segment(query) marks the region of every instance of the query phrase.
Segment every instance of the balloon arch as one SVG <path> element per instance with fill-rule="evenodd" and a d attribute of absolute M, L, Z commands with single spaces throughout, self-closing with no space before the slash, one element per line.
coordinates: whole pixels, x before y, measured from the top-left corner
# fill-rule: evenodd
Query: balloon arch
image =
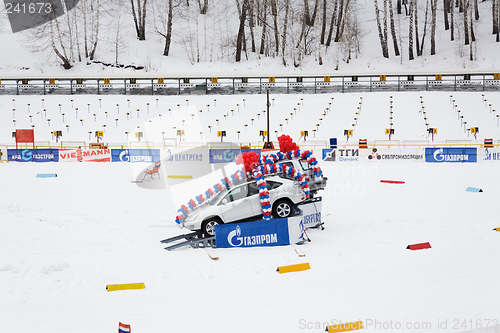
<path fill-rule="evenodd" d="M 315 157 L 310 150 L 302 152 L 289 136 L 283 135 L 278 138 L 280 146 L 280 152 L 263 156 L 259 155 L 254 152 L 241 153 L 237 158 L 236 164 L 243 164 L 243 168 L 224 178 L 201 194 L 190 200 L 186 205 L 182 205 L 178 212 L 175 222 L 179 224 L 185 221 L 186 216 L 209 199 L 224 189 L 241 183 L 253 178 L 257 181 L 263 216 L 263 218 L 267 220 L 272 218 L 272 209 L 269 198 L 269 193 L 265 179 L 265 175 L 284 174 L 294 178 L 300 185 L 307 199 L 309 196 L 308 179 L 306 175 L 302 174 L 297 170 L 284 164 L 278 164 L 277 162 L 289 159 L 299 158 L 306 159 L 308 163 L 312 168 L 315 177 L 324 177 Z"/>

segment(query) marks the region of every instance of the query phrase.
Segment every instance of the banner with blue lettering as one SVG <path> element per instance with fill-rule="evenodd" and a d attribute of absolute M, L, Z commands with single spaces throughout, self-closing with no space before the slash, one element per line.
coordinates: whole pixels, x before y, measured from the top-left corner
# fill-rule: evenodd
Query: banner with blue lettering
<path fill-rule="evenodd" d="M 209 160 L 210 164 L 219 163 L 228 163 L 235 162 L 238 155 L 243 154 L 241 153 L 253 151 L 259 155 L 261 154 L 261 149 L 241 149 L 237 148 L 235 149 L 210 149 L 209 154 Z"/>
<path fill-rule="evenodd" d="M 477 163 L 477 147 L 463 148 L 454 148 L 425 148 L 425 161 L 431 163 Z"/>
<path fill-rule="evenodd" d="M 485 157 L 482 158 L 483 161 L 500 161 L 500 150 L 496 148 L 484 148 L 484 150 L 481 155 Z"/>
<path fill-rule="evenodd" d="M 7 152 L 8 158 L 10 161 L 21 162 L 59 162 L 59 149 L 47 148 L 48 149 L 43 149 L 8 149 Z"/>
<path fill-rule="evenodd" d="M 151 163 L 160 161 L 160 149 L 111 149 L 111 162 L 130 162 L 134 163 L 139 162 L 144 162 Z"/>
<path fill-rule="evenodd" d="M 322 197 L 320 196 L 309 200 L 304 203 L 300 203 L 295 207 L 302 211 L 302 215 L 300 216 L 302 219 L 302 223 L 304 228 L 312 228 L 317 227 L 322 224 L 321 220 L 322 202 Z"/>
<path fill-rule="evenodd" d="M 216 244 L 217 248 L 246 247 L 261 247 L 268 246 L 289 245 L 290 241 L 288 227 L 288 223 L 287 219 L 272 219 L 272 220 L 241 223 L 232 223 L 215 226 Z"/>

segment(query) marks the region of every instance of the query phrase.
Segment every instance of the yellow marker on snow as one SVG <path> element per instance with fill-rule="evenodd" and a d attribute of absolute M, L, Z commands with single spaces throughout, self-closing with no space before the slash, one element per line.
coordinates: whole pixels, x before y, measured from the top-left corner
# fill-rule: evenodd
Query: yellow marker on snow
<path fill-rule="evenodd" d="M 364 328 L 362 321 L 358 321 L 356 322 L 352 322 L 334 325 L 328 326 L 326 330 L 330 333 L 335 332 L 344 332 L 362 329 Z"/>
<path fill-rule="evenodd" d="M 304 263 L 302 264 L 297 264 L 293 265 L 283 266 L 278 267 L 277 271 L 281 274 L 284 273 L 300 271 L 309 270 L 310 268 L 310 267 L 309 263 Z"/>
<path fill-rule="evenodd" d="M 107 285 L 106 288 L 109 291 L 125 290 L 138 289 L 145 289 L 145 284 L 143 283 L 133 283 L 129 284 L 123 284 Z"/>

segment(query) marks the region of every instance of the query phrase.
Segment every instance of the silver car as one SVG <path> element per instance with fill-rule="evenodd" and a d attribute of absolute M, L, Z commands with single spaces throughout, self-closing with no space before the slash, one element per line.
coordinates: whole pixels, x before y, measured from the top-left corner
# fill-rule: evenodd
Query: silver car
<path fill-rule="evenodd" d="M 196 231 L 200 230 L 206 236 L 211 236 L 215 235 L 214 226 L 220 224 L 249 221 L 258 219 L 263 215 L 261 205 L 258 186 L 255 180 L 253 180 L 222 191 L 217 194 L 208 200 L 205 204 L 194 211 L 189 213 L 182 226 L 192 231 Z M 307 199 L 298 182 L 283 176 L 270 176 L 265 178 L 269 192 L 269 198 L 272 209 L 272 214 L 274 218 L 284 218 L 294 215 L 294 205 Z"/>

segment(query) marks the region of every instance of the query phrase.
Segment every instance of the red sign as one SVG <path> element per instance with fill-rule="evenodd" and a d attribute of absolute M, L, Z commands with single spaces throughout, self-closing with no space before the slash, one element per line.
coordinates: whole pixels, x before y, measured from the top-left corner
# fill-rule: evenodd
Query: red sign
<path fill-rule="evenodd" d="M 34 129 L 17 129 L 16 132 L 16 150 L 17 148 L 17 144 L 20 143 L 33 143 L 33 149 L 34 147 Z"/>

